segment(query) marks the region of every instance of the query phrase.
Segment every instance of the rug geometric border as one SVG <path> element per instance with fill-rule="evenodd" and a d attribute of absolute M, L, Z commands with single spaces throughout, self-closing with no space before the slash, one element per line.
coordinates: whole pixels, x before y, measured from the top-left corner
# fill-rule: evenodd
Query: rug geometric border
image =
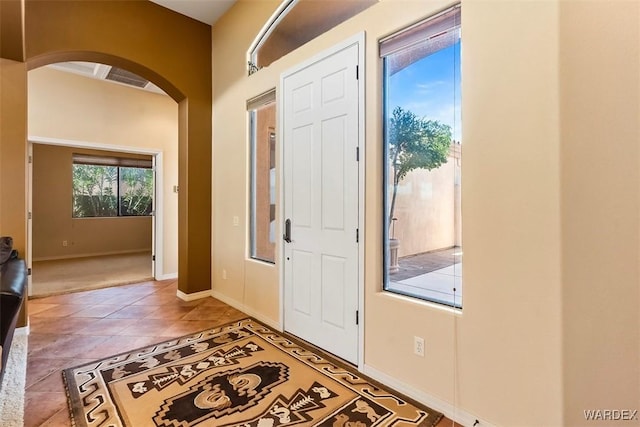
<path fill-rule="evenodd" d="M 238 361 L 264 349 L 252 342 L 241 348 L 229 347 L 223 353 L 220 338 L 227 337 L 226 345 L 230 346 L 240 338 L 255 336 L 322 375 L 339 383 L 359 396 L 339 407 L 327 417 L 312 422 L 308 410 L 333 410 L 322 405 L 322 399 L 309 398 L 316 393 L 323 393 L 323 398 L 338 398 L 334 391 L 316 382 L 306 389 L 299 389 L 296 396 L 277 396 L 267 411 L 255 418 L 223 424 L 236 427 L 323 426 L 331 427 L 406 426 L 433 427 L 439 422 L 443 415 L 367 377 L 345 362 L 288 334 L 279 332 L 250 317 L 193 334 L 165 341 L 67 369 L 62 372 L 72 425 L 76 427 L 111 426 L 130 426 L 122 415 L 108 385 L 115 380 L 124 384 L 130 374 L 132 382 L 127 384 L 126 394 L 138 398 L 153 389 L 158 390 L 176 382 L 182 386 L 190 381 L 190 388 L 185 389 L 184 393 L 165 400 L 149 425 L 172 427 L 188 427 L 200 425 L 222 426 L 211 422 L 227 415 L 231 416 L 253 406 L 270 393 L 271 388 L 286 382 L 288 374 L 287 367 L 281 364 L 262 360 L 239 369 Z M 416 408 L 416 418 L 403 418 L 378 404 L 384 401 L 392 401 L 395 406 L 411 405 Z M 175 421 L 174 412 L 185 402 L 196 402 L 199 408 L 190 409 L 193 418 Z M 206 370 L 213 361 L 226 370 L 219 374 L 207 377 L 194 385 L 192 379 Z M 158 365 L 158 354 L 175 363 L 160 374 L 148 374 L 148 381 L 139 379 Z M 181 365 L 176 363 L 182 358 L 196 356 L 206 349 L 210 353 L 200 364 Z M 261 385 L 252 387 L 250 378 L 262 377 Z M 220 384 L 233 381 L 237 376 L 236 382 L 223 391 Z M 224 405 L 216 397 L 230 395 Z M 286 418 L 279 418 L 278 410 L 286 412 Z M 340 416 L 349 421 L 340 423 Z M 217 381 L 222 375 L 227 381 Z"/>

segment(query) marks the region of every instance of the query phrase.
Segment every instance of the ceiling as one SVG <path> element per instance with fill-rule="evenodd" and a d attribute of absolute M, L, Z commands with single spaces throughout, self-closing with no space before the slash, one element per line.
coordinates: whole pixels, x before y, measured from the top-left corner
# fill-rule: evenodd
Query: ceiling
<path fill-rule="evenodd" d="M 150 0 L 153 2 L 204 23 L 212 25 L 234 4 L 236 0 Z"/>
<path fill-rule="evenodd" d="M 75 62 L 66 62 L 50 64 L 48 67 L 63 71 L 72 73 L 100 80 L 110 81 L 128 86 L 166 95 L 164 91 L 157 86 L 145 79 L 141 77 L 122 69 L 103 64 L 87 62 L 73 61 Z"/>
<path fill-rule="evenodd" d="M 97 79 L 115 82 L 161 94 L 165 94 L 161 89 L 152 83 L 128 71 L 102 64 L 85 62 L 66 62 L 48 65 L 52 68 L 85 76 Z M 152 2 L 172 10 L 209 25 L 213 25 L 237 0 L 151 0 Z"/>

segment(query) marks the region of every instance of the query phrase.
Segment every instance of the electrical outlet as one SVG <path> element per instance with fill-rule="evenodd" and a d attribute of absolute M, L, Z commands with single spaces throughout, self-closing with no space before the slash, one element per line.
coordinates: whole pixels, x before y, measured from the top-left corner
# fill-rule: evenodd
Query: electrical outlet
<path fill-rule="evenodd" d="M 223 269 L 222 272 L 222 279 L 225 280 L 227 279 L 227 273 L 226 269 Z"/>
<path fill-rule="evenodd" d="M 425 354 L 424 339 L 421 337 L 414 336 L 414 354 L 418 356 L 424 357 Z"/>
<path fill-rule="evenodd" d="M 238 216 L 234 216 L 233 219 L 233 225 L 235 226 L 239 226 L 239 218 Z"/>
<path fill-rule="evenodd" d="M 63 240 L 62 242 L 62 246 L 65 247 L 69 246 L 68 245 L 68 241 L 67 240 Z"/>

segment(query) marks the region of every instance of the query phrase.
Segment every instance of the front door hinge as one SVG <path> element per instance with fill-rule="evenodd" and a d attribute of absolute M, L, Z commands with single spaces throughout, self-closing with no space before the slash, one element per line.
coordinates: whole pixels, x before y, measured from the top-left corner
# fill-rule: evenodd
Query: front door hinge
<path fill-rule="evenodd" d="M 359 228 L 357 228 L 356 231 L 356 243 L 359 243 Z"/>
<path fill-rule="evenodd" d="M 33 269 L 29 268 L 27 270 L 27 275 L 30 276 L 32 275 L 32 270 Z"/>
<path fill-rule="evenodd" d="M 28 158 L 28 163 L 31 164 L 33 163 L 33 159 L 31 155 L 29 155 Z"/>
<path fill-rule="evenodd" d="M 152 261 L 156 261 L 156 256 L 154 255 L 152 255 Z"/>
<path fill-rule="evenodd" d="M 356 325 L 360 324 L 359 323 L 359 310 L 356 310 Z"/>
<path fill-rule="evenodd" d="M 32 212 L 28 212 L 28 219 L 32 219 Z"/>

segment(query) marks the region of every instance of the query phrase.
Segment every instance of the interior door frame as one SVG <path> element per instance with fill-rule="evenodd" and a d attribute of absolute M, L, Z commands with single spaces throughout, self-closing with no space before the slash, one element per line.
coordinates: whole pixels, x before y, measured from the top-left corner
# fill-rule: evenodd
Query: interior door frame
<path fill-rule="evenodd" d="M 154 184 L 154 192 L 152 224 L 152 254 L 156 257 L 152 262 L 152 276 L 157 280 L 163 280 L 165 276 L 163 270 L 164 247 L 163 242 L 163 197 L 162 193 L 163 183 L 163 152 L 159 149 L 150 149 L 83 141 L 34 136 L 28 136 L 28 143 L 29 156 L 32 156 L 32 148 L 34 144 L 49 145 L 111 151 L 116 152 L 143 154 L 152 156 L 155 177 Z M 32 255 L 33 237 L 31 219 L 28 219 L 28 230 L 27 241 L 28 253 L 27 264 L 28 268 L 32 268 Z M 29 212 L 32 212 L 33 190 L 29 188 L 28 200 Z M 28 182 L 31 187 L 33 180 L 31 163 L 28 172 Z M 31 278 L 29 276 L 29 284 L 28 295 L 31 296 L 32 292 Z"/>
<path fill-rule="evenodd" d="M 365 329 L 364 284 L 364 265 L 365 233 L 364 227 L 365 221 L 364 208 L 366 143 L 365 145 L 365 53 L 366 46 L 365 32 L 363 31 L 331 47 L 285 71 L 280 76 L 277 92 L 278 130 L 279 168 L 278 176 L 279 182 L 279 226 L 280 234 L 277 240 L 277 250 L 280 256 L 279 271 L 280 319 L 279 326 L 281 331 L 285 331 L 285 271 L 284 267 L 285 249 L 281 236 L 285 219 L 284 202 L 285 198 L 284 185 L 284 133 L 285 115 L 283 111 L 284 101 L 284 95 L 283 91 L 285 78 L 298 72 L 334 54 L 354 45 L 358 46 L 358 145 L 359 149 L 358 176 L 358 226 L 359 232 L 358 255 L 358 356 L 358 368 L 361 372 L 364 367 L 364 333 Z"/>

